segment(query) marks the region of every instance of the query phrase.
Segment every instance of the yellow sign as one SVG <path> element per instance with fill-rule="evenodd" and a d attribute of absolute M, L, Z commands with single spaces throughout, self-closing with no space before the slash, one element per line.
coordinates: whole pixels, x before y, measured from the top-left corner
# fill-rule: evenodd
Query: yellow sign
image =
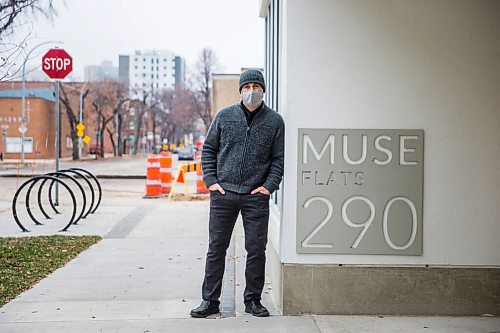
<path fill-rule="evenodd" d="M 83 142 L 86 144 L 90 143 L 91 139 L 89 136 L 85 136 L 83 139 Z"/>
<path fill-rule="evenodd" d="M 76 129 L 79 131 L 83 131 L 85 128 L 85 127 L 83 123 L 79 123 L 76 125 Z"/>
<path fill-rule="evenodd" d="M 84 134 L 83 130 L 78 130 L 77 135 L 79 137 L 83 137 L 84 135 Z"/>

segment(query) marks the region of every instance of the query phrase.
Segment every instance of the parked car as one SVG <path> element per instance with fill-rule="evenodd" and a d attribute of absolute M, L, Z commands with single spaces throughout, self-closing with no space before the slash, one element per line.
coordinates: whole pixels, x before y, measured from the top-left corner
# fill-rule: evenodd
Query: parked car
<path fill-rule="evenodd" d="M 194 160 L 195 156 L 195 151 L 193 147 L 185 147 L 183 148 L 178 150 L 178 159 L 181 160 Z"/>
<path fill-rule="evenodd" d="M 100 146 L 95 143 L 96 142 L 90 142 L 88 146 L 88 150 L 89 154 L 96 154 L 101 155 L 101 151 Z"/>

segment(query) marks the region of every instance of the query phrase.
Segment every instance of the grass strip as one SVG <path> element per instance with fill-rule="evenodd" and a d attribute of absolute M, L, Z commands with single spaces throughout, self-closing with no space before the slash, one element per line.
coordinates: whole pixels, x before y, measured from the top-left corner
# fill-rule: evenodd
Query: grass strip
<path fill-rule="evenodd" d="M 21 293 L 29 289 L 39 281 L 57 269 L 63 266 L 80 253 L 102 239 L 98 236 L 67 236 L 56 235 L 52 236 L 22 237 L 8 237 L 0 238 L 0 307 L 19 295 Z"/>

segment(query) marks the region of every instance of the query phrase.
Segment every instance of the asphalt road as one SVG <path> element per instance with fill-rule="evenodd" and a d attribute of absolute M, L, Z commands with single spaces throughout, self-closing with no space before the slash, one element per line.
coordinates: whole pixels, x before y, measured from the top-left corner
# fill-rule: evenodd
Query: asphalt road
<path fill-rule="evenodd" d="M 68 159 L 60 159 L 59 169 L 75 167 L 79 167 L 87 169 L 96 175 L 100 175 L 105 177 L 122 176 L 146 176 L 147 160 L 148 155 L 125 155 L 122 157 L 111 157 L 97 160 L 93 159 L 87 159 L 80 161 L 75 161 Z M 26 159 L 24 164 L 20 164 L 17 160 L 7 160 L 0 163 L 0 176 L 13 176 L 18 175 L 29 176 L 35 174 L 40 174 L 55 170 L 55 160 L 30 160 Z M 172 154 L 172 164 L 173 170 L 176 170 L 179 162 L 176 154 Z M 184 163 L 193 161 L 180 161 Z"/>

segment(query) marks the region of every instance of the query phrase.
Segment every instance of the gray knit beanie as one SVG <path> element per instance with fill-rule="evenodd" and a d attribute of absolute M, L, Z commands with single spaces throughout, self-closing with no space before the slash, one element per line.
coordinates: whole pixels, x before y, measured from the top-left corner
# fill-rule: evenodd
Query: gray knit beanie
<path fill-rule="evenodd" d="M 249 69 L 245 71 L 240 75 L 239 86 L 239 90 L 240 94 L 244 85 L 250 83 L 255 83 L 259 84 L 262 88 L 265 93 L 266 89 L 265 82 L 263 75 L 260 70 L 254 69 Z"/>

